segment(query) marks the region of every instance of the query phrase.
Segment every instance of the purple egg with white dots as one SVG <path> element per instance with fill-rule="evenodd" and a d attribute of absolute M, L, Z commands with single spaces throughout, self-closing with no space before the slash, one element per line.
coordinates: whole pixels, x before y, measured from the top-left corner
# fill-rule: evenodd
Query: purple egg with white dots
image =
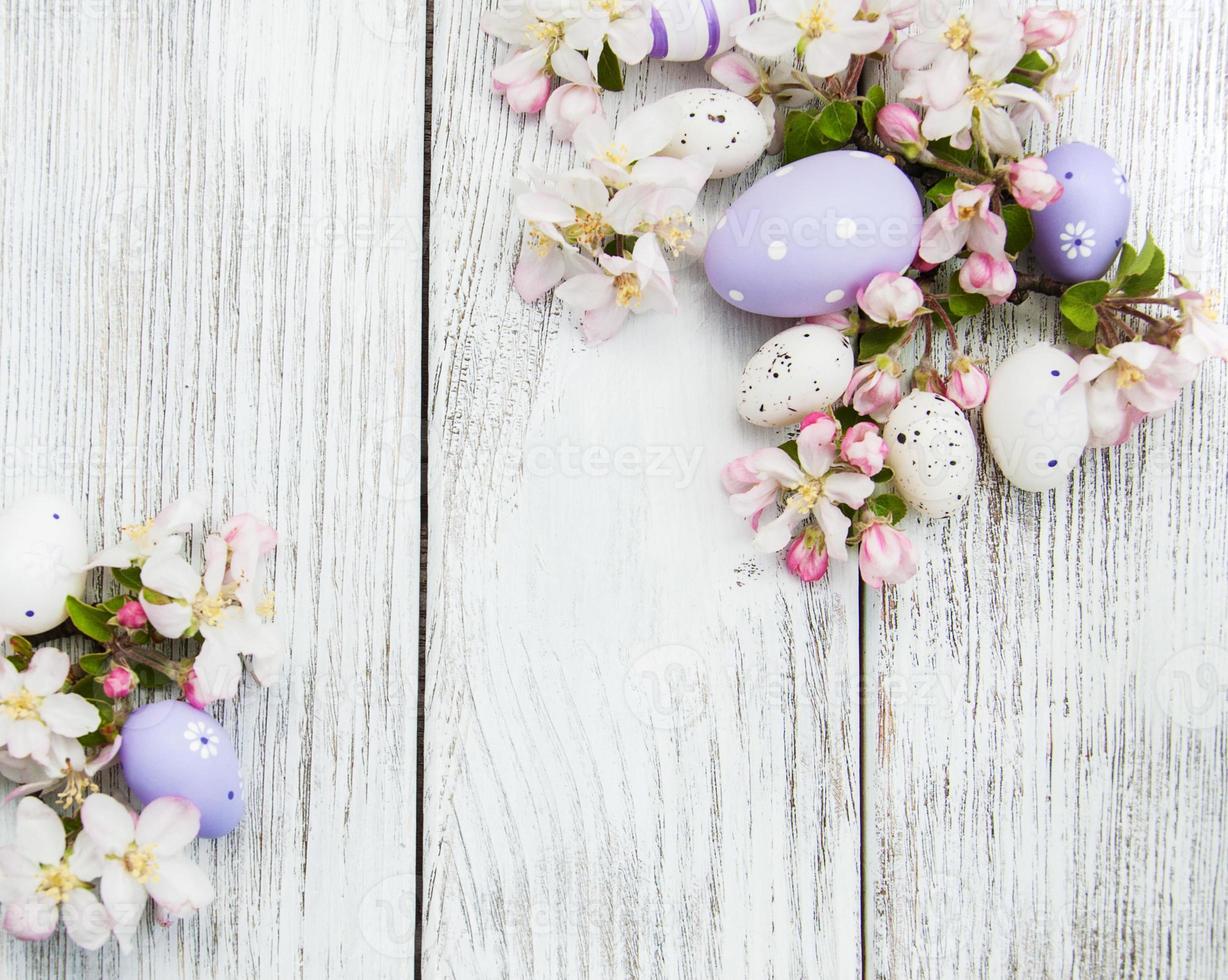
<path fill-rule="evenodd" d="M 729 303 L 747 312 L 771 316 L 800 318 L 847 309 L 856 303 L 857 293 L 881 272 L 904 272 L 916 256 L 923 220 L 921 201 L 910 179 L 881 157 L 860 151 L 837 151 L 809 157 L 783 167 L 759 180 L 732 205 L 710 235 L 704 261 L 710 285 Z"/>
<path fill-rule="evenodd" d="M 1070 143 L 1057 148 L 1044 157 L 1050 173 L 1062 183 L 1065 192 L 1057 202 L 1032 213 L 1035 235 L 1033 250 L 1042 272 L 1058 281 L 1070 283 L 1099 279 L 1110 269 L 1125 239 L 1130 222 L 1132 202 L 1127 178 L 1115 160 L 1101 149 L 1084 143 Z"/>
<path fill-rule="evenodd" d="M 89 553 L 84 523 L 68 499 L 57 494 L 39 493 L 20 499 L 0 514 L 0 629 L 28 637 L 49 631 L 67 620 L 66 597 L 71 596 L 80 599 L 84 594 Z"/>
<path fill-rule="evenodd" d="M 650 22 L 653 35 L 653 45 L 649 52 L 651 58 L 679 62 L 690 62 L 703 60 L 730 49 L 734 43 L 732 28 L 739 21 L 756 12 L 760 4 L 757 0 L 653 0 Z"/>
<path fill-rule="evenodd" d="M 237 755 L 229 736 L 213 718 L 183 702 L 162 701 L 141 707 L 129 717 L 123 726 L 120 759 L 125 779 L 137 798 L 145 805 L 160 797 L 179 796 L 191 800 L 201 811 L 200 837 L 212 839 L 226 835 L 238 827 L 244 812 L 244 792 Z"/>

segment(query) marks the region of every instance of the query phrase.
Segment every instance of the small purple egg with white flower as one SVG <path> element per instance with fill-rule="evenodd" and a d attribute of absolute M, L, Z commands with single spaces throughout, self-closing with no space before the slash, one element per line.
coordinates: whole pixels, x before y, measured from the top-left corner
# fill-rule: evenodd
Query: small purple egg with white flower
<path fill-rule="evenodd" d="M 1115 160 L 1101 149 L 1082 143 L 1070 143 L 1057 148 L 1044 157 L 1049 172 L 1063 184 L 1064 194 L 1057 202 L 1032 213 L 1035 235 L 1033 250 L 1041 270 L 1053 279 L 1069 283 L 1098 279 L 1110 269 L 1125 239 L 1131 218 L 1131 197 L 1126 176 Z"/>
<path fill-rule="evenodd" d="M 799 319 L 846 309 L 856 304 L 858 292 L 880 273 L 905 271 L 916 257 L 923 221 L 921 201 L 910 179 L 895 166 L 874 154 L 854 150 L 829 152 L 799 160 L 760 179 L 731 206 L 709 237 L 704 263 L 710 284 L 727 302 L 750 313 Z"/>
<path fill-rule="evenodd" d="M 183 702 L 163 701 L 144 706 L 132 714 L 123 725 L 120 760 L 126 782 L 143 805 L 161 797 L 178 796 L 191 800 L 199 808 L 201 815 L 200 837 L 210 839 L 225 836 L 237 827 L 244 813 L 244 794 L 237 755 L 230 738 L 213 718 Z"/>

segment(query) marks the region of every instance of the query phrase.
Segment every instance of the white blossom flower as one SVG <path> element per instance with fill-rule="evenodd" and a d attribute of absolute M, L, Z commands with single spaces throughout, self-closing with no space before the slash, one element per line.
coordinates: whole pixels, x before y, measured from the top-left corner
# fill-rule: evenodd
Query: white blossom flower
<path fill-rule="evenodd" d="M 740 47 L 762 57 L 777 58 L 801 49 L 806 72 L 825 79 L 845 71 L 854 55 L 867 55 L 881 49 L 891 33 L 891 18 L 881 16 L 871 20 L 861 19 L 861 0 L 773 0 L 768 9 L 748 19 L 736 31 L 735 37 Z"/>
<path fill-rule="evenodd" d="M 77 846 L 66 856 L 66 834 L 61 818 L 49 807 L 35 798 L 25 798 L 17 805 L 16 844 L 0 848 L 0 900 L 5 906 L 3 928 L 21 940 L 40 941 L 47 939 L 54 933 L 62 913 L 70 939 L 87 950 L 99 949 L 112 934 L 111 918 L 88 883 L 97 878 L 95 863 Z"/>
<path fill-rule="evenodd" d="M 156 516 L 140 524 L 125 526 L 119 543 L 104 549 L 94 556 L 88 567 L 126 568 L 136 564 L 142 564 L 148 559 L 159 555 L 180 553 L 183 543 L 181 534 L 202 519 L 207 502 L 202 492 L 192 492 L 167 507 Z"/>
<path fill-rule="evenodd" d="M 578 126 L 573 137 L 573 142 L 580 158 L 588 163 L 594 173 L 612 188 L 623 188 L 631 182 L 631 167 L 636 162 L 656 155 L 674 139 L 682 122 L 679 108 L 673 102 L 661 101 L 638 109 L 612 129 L 604 117 L 592 116 Z"/>
<path fill-rule="evenodd" d="M 178 917 L 199 909 L 214 899 L 214 888 L 204 873 L 180 852 L 199 835 L 200 811 L 191 801 L 177 797 L 165 797 L 152 801 L 138 816 L 109 796 L 95 793 L 86 799 L 81 812 L 83 828 L 74 853 L 94 877 L 101 877 L 101 899 L 112 919 L 115 934 L 125 952 L 143 916 L 148 895 L 160 907 L 160 918 Z"/>
<path fill-rule="evenodd" d="M 651 9 L 647 0 L 581 0 L 582 14 L 567 26 L 564 39 L 571 48 L 588 52 L 588 67 L 595 76 L 605 43 L 621 61 L 628 64 L 637 64 L 649 55 L 655 41 L 650 19 Z"/>
<path fill-rule="evenodd" d="M 45 647 L 35 652 L 27 669 L 19 673 L 7 658 L 0 656 L 0 743 L 14 759 L 32 758 L 45 763 L 54 747 L 57 757 L 65 750 L 65 740 L 76 739 L 97 729 L 102 721 L 97 708 L 78 694 L 60 692 L 67 678 L 70 662 L 64 653 L 52 647 Z"/>
<path fill-rule="evenodd" d="M 960 64 L 973 75 L 985 80 L 995 81 L 1006 77 L 1026 52 L 1023 26 L 1020 20 L 991 0 L 982 0 L 968 13 L 953 7 L 932 26 L 903 41 L 893 55 L 893 66 L 903 71 L 914 71 L 937 66 L 956 67 Z"/>
<path fill-rule="evenodd" d="M 1075 223 L 1067 223 L 1060 235 L 1060 248 L 1067 258 L 1073 261 L 1080 257 L 1086 258 L 1090 256 L 1096 245 L 1095 237 L 1097 233 L 1094 228 L 1089 227 L 1086 221 L 1079 221 Z"/>
<path fill-rule="evenodd" d="M 121 736 L 88 759 L 79 740 L 53 734 L 49 751 L 44 762 L 32 758 L 16 759 L 6 750 L 0 750 L 0 774 L 20 784 L 3 799 L 5 803 L 30 795 L 40 795 L 59 786 L 57 801 L 67 809 L 78 809 L 88 793 L 97 791 L 98 787 L 93 781 L 94 776 L 115 761 L 122 743 Z"/>
<path fill-rule="evenodd" d="M 589 343 L 599 343 L 613 336 L 624 324 L 631 312 L 642 313 L 653 311 L 676 312 L 677 306 L 670 274 L 655 236 L 650 234 L 638 238 L 630 260 L 619 256 L 602 255 L 596 263 L 589 262 L 587 271 L 564 282 L 556 291 L 558 298 L 574 308 L 583 311 L 581 331 Z"/>

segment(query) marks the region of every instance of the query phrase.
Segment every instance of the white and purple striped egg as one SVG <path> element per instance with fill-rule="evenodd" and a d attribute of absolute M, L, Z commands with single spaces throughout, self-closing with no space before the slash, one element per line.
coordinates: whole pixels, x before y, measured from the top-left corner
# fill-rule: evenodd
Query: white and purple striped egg
<path fill-rule="evenodd" d="M 757 11 L 760 4 L 759 0 L 653 0 L 651 23 L 654 41 L 650 56 L 657 59 L 680 62 L 700 61 L 730 49 L 734 43 L 731 29 L 734 24 Z"/>
<path fill-rule="evenodd" d="M 1124 241 L 1131 218 L 1131 197 L 1127 178 L 1115 160 L 1101 149 L 1084 143 L 1070 143 L 1055 149 L 1044 157 L 1050 173 L 1062 183 L 1065 192 L 1057 202 L 1032 213 L 1035 232 L 1033 250 L 1041 270 L 1058 281 L 1070 283 L 1098 279 L 1111 267 Z"/>

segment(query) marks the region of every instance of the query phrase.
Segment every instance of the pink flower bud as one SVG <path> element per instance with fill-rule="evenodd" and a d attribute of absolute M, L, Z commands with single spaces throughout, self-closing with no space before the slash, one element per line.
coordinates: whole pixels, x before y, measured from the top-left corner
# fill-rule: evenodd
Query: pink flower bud
<path fill-rule="evenodd" d="M 841 332 L 851 329 L 851 323 L 846 314 L 837 312 L 838 313 L 832 313 L 807 316 L 803 322 L 816 325 L 826 326 Z"/>
<path fill-rule="evenodd" d="M 929 362 L 917 367 L 913 373 L 913 389 L 934 393 L 945 397 L 946 392 L 944 382 Z"/>
<path fill-rule="evenodd" d="M 990 380 L 987 374 L 965 357 L 960 357 L 954 363 L 951 377 L 946 383 L 946 396 L 965 411 L 981 407 L 986 401 L 990 386 Z"/>
<path fill-rule="evenodd" d="M 148 617 L 140 602 L 136 600 L 129 600 L 116 612 L 116 620 L 120 626 L 130 630 L 140 630 L 148 624 Z"/>
<path fill-rule="evenodd" d="M 509 106 L 513 111 L 526 114 L 534 114 L 540 112 L 545 106 L 548 101 L 551 90 L 551 80 L 547 75 L 543 74 L 532 77 L 527 81 L 508 88 L 504 95 Z"/>
<path fill-rule="evenodd" d="M 808 528 L 791 543 L 786 554 L 786 564 L 790 572 L 803 581 L 809 583 L 817 582 L 826 576 L 829 567 L 830 558 L 822 541 L 822 535 L 818 528 L 813 526 Z"/>
<path fill-rule="evenodd" d="M 815 426 L 819 426 L 820 438 L 821 442 L 827 445 L 834 445 L 839 428 L 838 424 L 832 416 L 825 413 L 815 412 L 807 416 L 802 422 L 800 428 L 803 431 Z"/>
<path fill-rule="evenodd" d="M 748 58 L 737 51 L 732 50 L 711 59 L 705 67 L 714 80 L 737 94 L 748 97 L 760 90 L 761 76 L 758 66 Z"/>
<path fill-rule="evenodd" d="M 899 379 L 903 369 L 894 359 L 884 354 L 877 357 L 874 361 L 860 366 L 854 373 L 844 395 L 844 401 L 859 413 L 870 417 L 881 423 L 885 421 L 902 397 L 902 391 Z"/>
<path fill-rule="evenodd" d="M 115 666 L 107 674 L 102 683 L 103 692 L 108 698 L 115 699 L 126 697 L 131 694 L 139 682 L 133 671 L 123 666 Z"/>
<path fill-rule="evenodd" d="M 204 709 L 212 701 L 206 697 L 201 689 L 195 670 L 191 669 L 182 683 L 182 690 L 186 701 L 191 705 L 199 710 Z"/>
<path fill-rule="evenodd" d="M 1029 210 L 1042 211 L 1049 205 L 1057 202 L 1064 195 L 1064 186 L 1056 177 L 1049 173 L 1046 162 L 1039 157 L 1029 157 L 1008 166 L 1008 188 L 1018 204 Z"/>
<path fill-rule="evenodd" d="M 960 269 L 959 280 L 961 287 L 967 292 L 986 296 L 992 305 L 1003 305 L 1015 290 L 1017 283 L 1016 273 L 1010 260 L 1002 256 L 993 256 L 983 252 L 974 252 Z"/>
<path fill-rule="evenodd" d="M 876 118 L 876 128 L 878 136 L 888 146 L 897 150 L 910 160 L 915 160 L 926 147 L 927 142 L 921 132 L 921 121 L 915 111 L 901 103 L 890 103 L 881 109 Z"/>
<path fill-rule="evenodd" d="M 1079 21 L 1078 14 L 1072 11 L 1040 8 L 1034 8 L 1025 12 L 1022 18 L 1023 38 L 1029 51 L 1053 49 L 1070 40 L 1076 32 Z"/>
<path fill-rule="evenodd" d="M 598 90 L 591 87 L 574 83 L 567 83 L 562 85 L 553 92 L 546 103 L 543 118 L 554 134 L 555 138 L 566 143 L 571 140 L 580 123 L 593 116 L 604 117 L 604 112 Z"/>
<path fill-rule="evenodd" d="M 888 454 L 888 446 L 882 438 L 878 426 L 869 422 L 855 424 L 845 435 L 841 443 L 841 457 L 864 475 L 873 477 L 882 471 Z"/>
<path fill-rule="evenodd" d="M 898 585 L 913 577 L 917 570 L 917 561 L 913 544 L 906 535 L 885 523 L 875 523 L 863 533 L 860 547 L 859 566 L 863 580 L 873 588 L 880 589 L 886 584 Z"/>
<path fill-rule="evenodd" d="M 923 292 L 914 280 L 898 273 L 886 272 L 876 276 L 858 294 L 858 302 L 863 311 L 876 322 L 892 326 L 901 326 L 911 322 L 924 305 L 925 299 Z"/>

